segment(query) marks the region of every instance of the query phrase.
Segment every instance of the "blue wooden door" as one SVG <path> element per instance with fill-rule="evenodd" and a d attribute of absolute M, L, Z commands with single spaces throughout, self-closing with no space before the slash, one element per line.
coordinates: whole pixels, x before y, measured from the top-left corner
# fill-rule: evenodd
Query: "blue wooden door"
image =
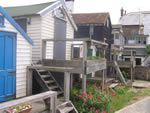
<path fill-rule="evenodd" d="M 4 32 L 0 31 L 0 102 L 1 102 L 12 99 L 16 97 L 16 40 L 15 35 L 14 33 Z"/>

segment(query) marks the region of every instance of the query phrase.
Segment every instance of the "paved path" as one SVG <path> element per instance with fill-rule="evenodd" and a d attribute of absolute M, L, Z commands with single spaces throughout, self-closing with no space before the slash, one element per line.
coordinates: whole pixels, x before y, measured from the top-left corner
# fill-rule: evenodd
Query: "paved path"
<path fill-rule="evenodd" d="M 142 100 L 137 102 L 134 104 L 128 106 L 114 113 L 150 113 L 150 97 L 146 97 L 146 98 Z"/>

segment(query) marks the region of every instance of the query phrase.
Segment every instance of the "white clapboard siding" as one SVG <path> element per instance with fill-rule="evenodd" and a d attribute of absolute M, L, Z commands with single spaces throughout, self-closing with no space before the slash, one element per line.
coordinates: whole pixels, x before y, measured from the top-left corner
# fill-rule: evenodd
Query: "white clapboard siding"
<path fill-rule="evenodd" d="M 69 20 L 68 19 L 67 17 L 67 31 L 66 38 L 69 39 L 73 39 L 74 37 L 74 30 Z M 70 60 L 71 58 L 71 46 L 72 42 L 66 42 L 66 60 Z"/>
<path fill-rule="evenodd" d="M 42 18 L 42 22 L 40 23 L 42 23 L 41 30 L 41 38 L 44 39 L 53 39 L 54 37 L 54 18 L 51 12 L 49 13 L 48 13 L 45 15 L 40 18 Z M 53 42 L 50 42 L 50 41 L 46 43 L 46 59 L 53 59 L 53 49 L 54 45 L 53 47 Z"/>
<path fill-rule="evenodd" d="M 32 59 L 33 63 L 37 63 L 41 58 L 41 43 L 42 45 L 41 40 L 41 17 L 39 16 L 32 16 L 30 20 L 30 24 L 27 24 L 27 33 L 29 37 L 33 40 L 34 44 L 34 46 L 32 48 Z"/>
<path fill-rule="evenodd" d="M 5 27 L 1 28 L 3 27 L 0 27 L 0 30 L 8 31 L 12 31 L 17 33 L 17 48 L 16 63 L 16 95 L 17 99 L 19 97 L 26 96 L 26 70 L 27 66 L 30 66 L 32 61 L 31 62 L 32 58 L 32 47 L 16 29 L 11 24 L 6 18 L 5 21 Z"/>

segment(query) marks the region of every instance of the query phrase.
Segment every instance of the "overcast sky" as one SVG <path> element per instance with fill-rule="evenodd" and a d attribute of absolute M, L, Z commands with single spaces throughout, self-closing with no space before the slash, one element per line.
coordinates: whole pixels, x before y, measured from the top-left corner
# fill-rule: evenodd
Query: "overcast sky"
<path fill-rule="evenodd" d="M 150 11 L 150 1 L 148 0 L 75 0 L 74 12 L 77 13 L 82 13 L 103 12 L 109 12 L 110 14 L 112 23 L 115 24 L 118 22 L 120 15 L 120 10 L 122 6 L 126 11 L 127 9 L 127 13 L 137 11 L 143 11 L 147 10 Z M 53 0 L 0 0 L 0 5 L 4 7 L 5 6 L 13 6 L 24 5 L 35 4 L 47 2 L 52 1 Z"/>

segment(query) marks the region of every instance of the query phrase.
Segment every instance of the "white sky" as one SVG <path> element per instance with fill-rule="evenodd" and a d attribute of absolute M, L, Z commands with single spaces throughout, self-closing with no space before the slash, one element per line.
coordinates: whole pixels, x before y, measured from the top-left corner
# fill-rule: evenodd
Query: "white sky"
<path fill-rule="evenodd" d="M 127 13 L 141 10 L 141 11 L 148 10 L 150 11 L 150 2 L 147 2 L 150 0 L 75 0 L 74 12 L 77 13 L 82 13 L 103 12 L 109 12 L 110 14 L 112 23 L 115 24 L 118 22 L 120 15 L 120 10 L 122 6 L 126 11 L 127 9 Z M 5 6 L 12 6 L 25 5 L 41 3 L 52 1 L 53 0 L 0 0 L 0 5 L 4 7 Z"/>

